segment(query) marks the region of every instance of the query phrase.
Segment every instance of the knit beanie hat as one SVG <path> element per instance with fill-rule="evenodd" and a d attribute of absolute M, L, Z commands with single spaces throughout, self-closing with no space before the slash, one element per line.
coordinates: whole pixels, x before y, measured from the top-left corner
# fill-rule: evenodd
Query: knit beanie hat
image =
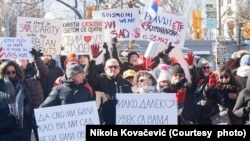
<path fill-rule="evenodd" d="M 66 69 L 66 75 L 69 79 L 70 78 L 76 74 L 82 72 L 83 72 L 83 68 L 80 64 L 73 62 L 71 62 L 67 64 Z"/>
<path fill-rule="evenodd" d="M 139 58 L 139 54 L 137 52 L 131 51 L 133 52 L 128 53 L 127 57 L 128 59 L 128 63 L 129 61 L 131 56 L 133 55 L 137 55 Z"/>
<path fill-rule="evenodd" d="M 250 55 L 243 55 L 241 59 L 240 60 L 240 66 L 246 66 L 250 65 Z"/>
<path fill-rule="evenodd" d="M 172 68 L 172 75 L 177 73 L 184 74 L 185 74 L 183 69 L 180 64 L 175 64 Z"/>
<path fill-rule="evenodd" d="M 76 57 L 76 54 L 74 53 L 69 53 L 66 58 L 64 62 L 64 68 L 66 68 L 66 66 L 69 62 L 73 62 L 77 63 L 78 61 Z"/>
<path fill-rule="evenodd" d="M 209 64 L 208 60 L 205 59 L 205 58 L 201 58 L 197 60 L 197 65 L 196 66 L 197 68 L 201 68 L 204 64 Z"/>
<path fill-rule="evenodd" d="M 171 76 L 168 65 L 166 64 L 161 64 L 160 67 L 160 73 L 157 80 L 159 82 L 166 80 L 171 80 Z"/>

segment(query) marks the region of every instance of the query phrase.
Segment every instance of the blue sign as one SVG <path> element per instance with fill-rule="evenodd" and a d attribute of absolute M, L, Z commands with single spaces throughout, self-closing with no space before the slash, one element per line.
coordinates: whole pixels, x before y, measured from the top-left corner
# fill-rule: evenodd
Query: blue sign
<path fill-rule="evenodd" d="M 217 28 L 217 19 L 215 18 L 206 18 L 206 28 L 210 29 L 209 28 L 211 29 L 214 28 Z"/>

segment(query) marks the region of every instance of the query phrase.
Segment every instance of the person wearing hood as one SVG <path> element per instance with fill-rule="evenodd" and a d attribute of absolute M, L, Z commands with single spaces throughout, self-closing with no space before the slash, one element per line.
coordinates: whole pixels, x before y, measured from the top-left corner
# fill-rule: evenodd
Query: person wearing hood
<path fill-rule="evenodd" d="M 248 75 L 250 72 L 250 55 L 246 54 L 245 56 L 244 54 L 240 60 L 240 67 L 237 68 L 236 75 L 235 77 L 240 84 L 241 88 L 241 90 L 245 88 L 246 86 L 247 79 Z"/>
<path fill-rule="evenodd" d="M 52 88 L 55 81 L 58 77 L 63 75 L 63 71 L 60 67 L 56 66 L 56 62 L 53 58 L 52 60 L 52 55 L 44 53 L 42 57 L 41 58 L 47 67 L 48 67 L 49 71 L 48 75 L 45 77 L 40 79 L 41 84 L 42 86 L 44 97 L 45 99 L 48 96 Z"/>
<path fill-rule="evenodd" d="M 237 97 L 236 102 L 234 106 L 232 111 L 235 116 L 237 116 L 237 117 L 242 119 L 242 124 L 246 125 L 250 125 L 250 74 L 248 74 L 247 82 L 246 86 L 243 90 L 242 89 L 238 95 L 238 99 Z"/>
<path fill-rule="evenodd" d="M 49 95 L 45 100 L 40 106 L 41 107 L 48 107 L 61 105 L 77 103 L 90 101 L 94 100 L 89 91 L 87 88 L 82 86 L 84 84 L 82 84 L 85 78 L 85 74 L 82 67 L 79 63 L 71 62 L 66 66 L 66 71 L 64 75 L 62 81 L 64 82 L 60 85 L 56 86 L 55 85 L 52 89 Z"/>

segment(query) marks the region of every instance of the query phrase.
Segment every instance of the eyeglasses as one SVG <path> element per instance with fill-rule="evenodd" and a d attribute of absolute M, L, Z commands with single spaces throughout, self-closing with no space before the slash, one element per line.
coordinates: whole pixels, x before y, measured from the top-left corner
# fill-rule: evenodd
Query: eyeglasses
<path fill-rule="evenodd" d="M 139 78 L 138 83 L 142 83 L 146 80 L 143 79 L 140 79 Z"/>
<path fill-rule="evenodd" d="M 228 79 L 230 77 L 226 75 L 227 76 L 220 76 L 220 79 L 224 79 L 222 78 Z"/>
<path fill-rule="evenodd" d="M 14 71 L 6 71 L 7 76 L 8 75 L 12 74 L 15 75 L 17 73 Z"/>
<path fill-rule="evenodd" d="M 201 67 L 204 69 L 210 69 L 210 66 L 203 66 L 205 67 Z"/>
<path fill-rule="evenodd" d="M 175 77 L 179 76 L 177 77 L 183 77 L 185 75 L 181 74 L 174 74 Z"/>
<path fill-rule="evenodd" d="M 129 80 L 134 79 L 134 77 L 130 76 L 125 79 Z"/>
<path fill-rule="evenodd" d="M 107 68 L 112 69 L 112 68 L 116 69 L 120 67 L 116 65 L 113 66 L 107 66 Z"/>

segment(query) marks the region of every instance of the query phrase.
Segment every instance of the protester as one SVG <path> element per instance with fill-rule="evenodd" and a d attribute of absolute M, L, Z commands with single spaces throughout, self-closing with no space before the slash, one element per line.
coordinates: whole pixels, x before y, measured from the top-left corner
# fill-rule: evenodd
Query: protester
<path fill-rule="evenodd" d="M 0 141 L 26 141 L 24 137 L 24 132 L 23 119 L 25 115 L 29 115 L 29 113 L 31 106 L 30 102 L 29 91 L 27 90 L 27 86 L 24 82 L 24 76 L 23 72 L 16 62 L 12 61 L 4 61 L 0 66 L 0 121 Z"/>
<path fill-rule="evenodd" d="M 245 125 L 250 125 L 250 74 L 248 74 L 247 82 L 246 86 L 247 87 L 240 91 L 240 92 L 237 99 L 233 109 L 232 111 L 234 114 L 236 116 L 241 119 L 242 119 L 242 124 Z"/>
<path fill-rule="evenodd" d="M 44 101 L 44 97 L 43 92 L 40 81 L 39 80 L 47 76 L 48 74 L 48 68 L 43 62 L 39 56 L 38 57 L 39 51 L 34 50 L 33 48 L 31 52 L 30 52 L 32 55 L 32 61 L 30 64 L 29 60 L 19 60 L 21 59 L 16 60 L 17 63 L 20 67 L 24 73 L 25 79 L 24 77 L 24 81 L 27 85 L 31 100 L 31 110 L 29 113 L 29 115 L 24 116 L 24 124 L 25 134 L 24 132 L 25 137 L 25 141 L 31 141 L 31 136 L 32 130 L 33 130 L 36 140 L 37 141 L 39 140 L 38 135 L 38 130 L 37 132 L 38 125 L 37 127 L 34 113 L 34 109 L 39 107 L 42 102 Z"/>
<path fill-rule="evenodd" d="M 95 61 L 93 60 L 87 65 L 85 67 L 87 73 L 86 77 L 88 78 L 89 82 L 93 89 L 103 93 L 96 93 L 96 101 L 100 119 L 100 123 L 104 125 L 112 124 L 112 125 L 116 124 L 116 106 L 117 102 L 116 95 L 118 93 L 132 93 L 131 86 L 131 84 L 126 80 L 121 77 L 120 72 L 120 68 L 119 64 L 117 60 L 113 58 L 106 60 L 105 69 L 104 67 L 105 73 L 103 74 L 98 74 L 95 69 Z"/>
<path fill-rule="evenodd" d="M 89 91 L 87 88 L 83 87 L 83 81 L 85 78 L 85 74 L 84 74 L 82 66 L 77 63 L 72 62 L 68 64 L 67 65 L 65 74 L 63 78 L 63 83 L 60 85 L 53 87 L 49 95 L 45 100 L 40 106 L 41 107 L 47 107 L 61 105 L 76 103 L 85 102 L 94 100 Z"/>
<path fill-rule="evenodd" d="M 47 97 L 49 94 L 52 88 L 55 81 L 58 77 L 63 75 L 63 69 L 59 68 L 61 67 L 56 66 L 56 62 L 53 58 L 52 60 L 52 55 L 48 54 L 46 54 L 44 53 L 41 59 L 42 59 L 45 64 L 46 64 L 49 69 L 49 72 L 47 76 L 41 79 L 40 80 L 42 86 L 44 97 L 44 98 L 48 98 Z"/>

